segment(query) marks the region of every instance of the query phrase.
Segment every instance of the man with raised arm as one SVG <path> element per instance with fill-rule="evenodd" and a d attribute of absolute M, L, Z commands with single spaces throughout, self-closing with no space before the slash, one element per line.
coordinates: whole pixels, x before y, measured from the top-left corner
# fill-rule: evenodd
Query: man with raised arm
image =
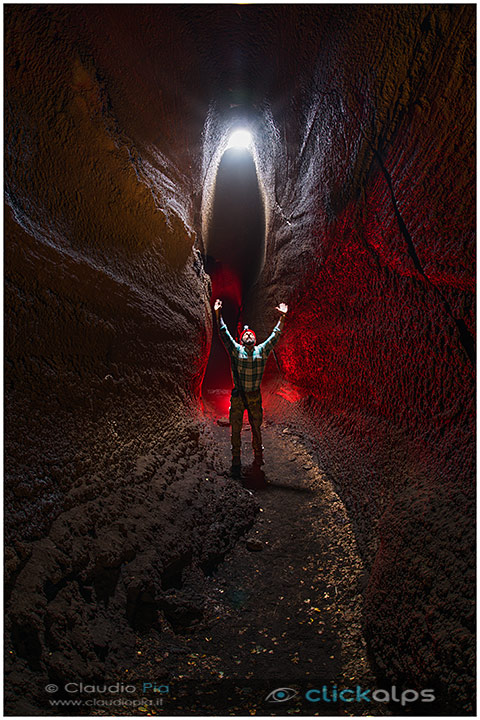
<path fill-rule="evenodd" d="M 285 322 L 285 317 L 288 310 L 287 305 L 280 303 L 276 309 L 280 314 L 280 318 L 272 333 L 263 343 L 256 345 L 256 337 L 254 332 L 246 325 L 240 337 L 240 343 L 236 342 L 229 332 L 221 316 L 222 300 L 216 299 L 214 309 L 217 319 L 221 339 L 230 357 L 232 375 L 234 386 L 232 390 L 229 417 L 231 428 L 232 460 L 232 474 L 239 477 L 241 470 L 241 434 L 244 411 L 247 410 L 252 434 L 252 443 L 254 454 L 254 464 L 259 468 L 263 463 L 263 450 L 261 432 L 261 426 L 263 418 L 262 400 L 260 386 L 268 357 L 278 340 Z"/>

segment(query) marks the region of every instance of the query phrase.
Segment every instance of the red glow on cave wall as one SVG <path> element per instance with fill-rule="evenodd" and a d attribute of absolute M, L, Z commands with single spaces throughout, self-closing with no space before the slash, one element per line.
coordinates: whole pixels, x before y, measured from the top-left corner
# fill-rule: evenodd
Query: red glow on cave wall
<path fill-rule="evenodd" d="M 330 248 L 328 254 L 314 258 L 301 289 L 290 300 L 290 309 L 283 340 L 278 349 L 285 377 L 306 396 L 312 396 L 327 412 L 342 412 L 348 409 L 359 409 L 389 419 L 410 430 L 440 427 L 446 416 L 468 411 L 453 397 L 462 398 L 464 387 L 470 386 L 472 369 L 461 345 L 455 323 L 445 310 L 439 291 L 446 295 L 455 312 L 461 315 L 462 303 L 461 287 L 468 281 L 457 274 L 450 284 L 448 273 L 443 273 L 437 287 L 415 269 L 399 229 L 391 222 L 382 224 L 386 199 L 381 181 L 377 177 L 365 208 L 351 203 L 329 230 L 330 236 L 324 237 L 324 247 Z M 423 257 L 435 276 L 435 258 L 424 251 Z M 442 258 L 444 268 L 448 259 Z"/>
<path fill-rule="evenodd" d="M 283 384 L 275 393 L 284 399 L 289 403 L 293 404 L 299 401 L 302 397 L 301 392 L 296 388 L 287 384 Z"/>
<path fill-rule="evenodd" d="M 220 339 L 216 320 L 214 320 L 212 342 L 208 361 L 202 385 L 203 409 L 207 412 L 211 412 L 220 417 L 228 415 L 232 382 L 229 357 Z M 240 324 L 242 305 L 242 286 L 240 277 L 231 267 L 224 263 L 208 259 L 206 269 L 210 276 L 212 285 L 211 306 L 218 297 L 222 302 L 222 316 L 231 333 L 235 336 Z"/>
<path fill-rule="evenodd" d="M 212 284 L 212 302 L 219 297 L 229 310 L 238 312 L 242 305 L 242 291 L 241 280 L 237 273 L 229 266 L 220 262 L 216 262 L 213 267 L 208 269 Z"/>

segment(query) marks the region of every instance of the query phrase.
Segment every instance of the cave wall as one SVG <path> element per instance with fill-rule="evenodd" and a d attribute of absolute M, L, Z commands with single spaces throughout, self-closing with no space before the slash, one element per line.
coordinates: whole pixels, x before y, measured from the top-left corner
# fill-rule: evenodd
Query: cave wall
<path fill-rule="evenodd" d="M 6 324 L 7 490 L 12 533 L 28 538 L 41 536 L 66 493 L 88 480 L 93 472 L 106 473 L 114 455 L 128 463 L 132 448 L 146 434 L 150 442 L 182 405 L 195 403 L 208 352 L 210 338 L 209 281 L 194 245 L 188 192 L 183 188 L 174 159 L 162 157 L 163 145 L 157 146 L 155 174 L 149 169 L 147 156 L 142 160 L 124 115 L 132 97 L 116 103 L 116 88 L 102 62 L 102 55 L 84 37 L 98 38 L 91 25 L 101 26 L 94 7 L 10 6 L 6 11 L 6 244 L 5 263 L 7 320 Z M 165 144 L 174 157 L 173 134 L 177 132 L 176 145 L 184 146 L 184 135 L 178 124 L 171 127 L 170 104 L 166 104 L 156 116 L 156 133 L 168 128 Z M 145 123 L 132 106 L 144 148 L 151 145 L 151 104 L 144 104 Z M 116 37 L 113 17 L 111 39 L 122 48 L 122 37 Z M 123 32 L 121 9 L 116 21 Z"/>
<path fill-rule="evenodd" d="M 264 333 L 274 317 L 269 309 L 284 298 L 291 305 L 284 337 L 277 350 L 283 375 L 271 382 L 270 415 L 307 426 L 317 439 L 319 455 L 355 519 L 366 562 L 371 568 L 365 611 L 371 651 L 380 675 L 393 682 L 433 683 L 447 707 L 471 708 L 474 658 L 474 532 L 474 268 L 474 10 L 468 6 L 354 7 L 336 20 L 327 41 L 319 43 L 317 66 L 291 101 L 291 111 L 272 118 L 282 137 L 296 125 L 296 137 L 284 146 L 286 172 L 279 173 L 263 283 L 253 301 Z"/>
<path fill-rule="evenodd" d="M 267 380 L 266 415 L 303 426 L 317 438 L 319 455 L 350 510 L 371 576 L 366 596 L 366 617 L 372 653 L 380 675 L 393 682 L 433 684 L 448 706 L 471 708 L 473 653 L 474 373 L 475 199 L 474 176 L 474 56 L 475 12 L 470 6 L 396 6 L 282 7 L 217 12 L 210 31 L 219 37 L 241 38 L 242 64 L 207 32 L 200 42 L 210 43 L 215 92 L 206 123 L 204 153 L 206 168 L 215 163 L 215 149 L 226 139 L 234 117 L 244 119 L 254 133 L 257 170 L 265 196 L 267 222 L 266 255 L 262 277 L 247 302 L 245 317 L 263 338 L 271 331 L 277 302 L 288 301 L 290 309 L 284 337 L 277 349 L 280 374 L 271 360 Z M 239 90 L 248 84 L 248 103 Z"/>
<path fill-rule="evenodd" d="M 189 118 L 194 97 L 182 88 L 161 98 L 160 109 L 137 80 L 150 47 L 137 55 L 141 68 L 123 68 L 133 50 L 125 41 L 129 24 L 123 9 L 94 6 L 7 6 L 5 9 L 5 406 L 6 418 L 5 441 L 7 711 L 14 714 L 35 715 L 46 704 L 45 683 L 118 676 L 118 666 L 133 659 L 137 626 L 146 616 L 153 624 L 158 613 L 183 611 L 167 604 L 171 578 L 190 566 L 205 571 L 226 552 L 254 518 L 255 505 L 247 494 L 225 482 L 214 470 L 216 462 L 207 428 L 199 414 L 198 399 L 211 337 L 210 282 L 194 244 L 194 189 L 187 162 L 198 150 L 186 147 L 187 123 L 172 122 L 176 113 Z M 184 69 L 171 52 L 183 53 L 182 44 L 174 40 L 162 50 L 182 79 Z M 161 76 L 166 88 L 174 80 L 172 68 Z M 162 90 L 150 78 L 152 95 L 157 101 Z"/>
<path fill-rule="evenodd" d="M 234 122 L 244 118 L 255 131 L 255 160 L 266 209 L 265 267 L 244 312 L 259 336 L 270 331 L 278 301 L 290 303 L 289 321 L 277 351 L 281 373 L 271 371 L 266 414 L 307 428 L 352 517 L 371 577 L 366 593 L 366 618 L 374 662 L 387 679 L 446 687 L 448 703 L 466 709 L 471 699 L 472 636 L 473 388 L 474 279 L 473 90 L 475 10 L 470 6 L 200 6 L 10 5 L 5 14 L 5 172 L 6 442 L 7 570 L 11 575 L 14 602 L 31 595 L 15 617 L 19 676 L 28 662 L 45 669 L 34 648 L 59 642 L 45 637 L 45 618 L 52 595 L 82 592 L 63 578 L 81 570 L 88 588 L 103 566 L 115 568 L 135 557 L 154 532 L 156 499 L 150 498 L 146 536 L 139 534 L 142 512 L 128 529 L 115 528 L 108 543 L 117 550 L 106 560 L 99 541 L 72 563 L 49 545 L 49 560 L 30 578 L 50 531 L 59 547 L 65 521 L 80 538 L 85 529 L 79 508 L 105 493 L 123 518 L 149 495 L 153 468 L 166 463 L 156 498 L 165 493 L 165 484 L 180 482 L 175 462 L 198 447 L 215 462 L 196 406 L 211 339 L 210 286 L 200 259 L 219 150 Z M 50 670 L 67 674 L 70 648 L 63 646 Z M 202 559 L 216 536 L 206 523 L 206 547 L 197 536 L 193 551 Z M 239 527 L 233 506 L 223 518 L 232 541 Z M 162 558 L 159 567 L 189 555 L 188 543 Z M 111 524 L 107 502 L 91 527 Z M 119 587 L 115 602 L 123 608 L 128 583 Z M 210 504 L 209 490 L 199 486 L 199 504 Z M 39 599 L 44 609 L 31 626 L 32 608 Z M 198 520 L 194 514 L 180 532 L 187 537 Z M 172 443 L 179 446 L 172 463 L 163 456 Z M 177 514 L 165 509 L 164 532 Z M 94 652 L 98 638 L 75 652 Z M 154 581 L 143 578 L 133 595 Z M 152 557 L 142 567 L 160 563 Z M 56 588 L 45 593 L 46 580 Z"/>

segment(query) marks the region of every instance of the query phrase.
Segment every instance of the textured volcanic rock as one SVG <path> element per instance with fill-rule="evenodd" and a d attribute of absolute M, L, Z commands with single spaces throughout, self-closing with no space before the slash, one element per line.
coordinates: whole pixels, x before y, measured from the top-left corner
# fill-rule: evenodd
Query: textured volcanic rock
<path fill-rule="evenodd" d="M 117 469 L 116 481 L 102 485 L 99 496 L 99 477 L 67 496 L 72 505 L 53 521 L 47 537 L 23 545 L 25 556 L 14 568 L 15 578 L 9 599 L 8 631 L 10 655 L 7 706 L 10 712 L 25 714 L 51 714 L 44 688 L 49 682 L 61 686 L 68 682 L 101 683 L 119 677 L 123 667 L 129 667 L 135 655 L 136 634 L 148 631 L 163 632 L 189 627 L 201 616 L 203 599 L 191 591 L 181 592 L 186 573 L 191 566 L 202 575 L 211 571 L 253 521 L 257 508 L 249 493 L 218 475 L 211 466 L 207 477 L 205 461 L 211 441 L 202 422 L 192 422 L 188 431 L 173 424 L 147 456 L 139 457 L 134 472 L 122 478 Z M 165 447 L 177 449 L 166 458 Z"/>
<path fill-rule="evenodd" d="M 86 20 L 74 8 L 14 7 L 7 9 L 7 39 L 6 230 L 6 410 L 8 418 L 6 435 L 7 585 L 10 609 L 8 631 L 12 668 L 9 708 L 14 711 L 32 671 L 38 675 L 29 711 L 42 700 L 41 686 L 50 678 L 101 677 L 133 646 L 133 628 L 146 617 L 159 617 L 162 579 L 176 563 L 178 572 L 193 562 L 209 568 L 250 522 L 254 511 L 250 496 L 240 496 L 215 475 L 206 483 L 206 465 L 213 460 L 197 417 L 196 401 L 208 354 L 211 331 L 208 282 L 187 221 L 189 198 L 172 161 L 156 162 L 155 173 L 141 162 L 132 139 L 120 128 L 98 66 L 82 40 Z M 194 455 L 203 446 L 202 458 Z"/>
<path fill-rule="evenodd" d="M 381 8 L 352 11 L 356 17 L 351 33 L 336 35 L 330 44 L 328 71 L 315 75 L 319 91 L 299 151 L 294 148 L 288 161 L 299 173 L 298 180 L 287 173 L 285 191 L 276 186 L 279 211 L 271 225 L 272 242 L 266 244 L 276 259 L 265 263 L 264 285 L 258 295 L 277 301 L 289 295 L 291 310 L 284 340 L 277 353 L 285 377 L 295 388 L 275 388 L 287 400 L 311 395 L 307 407 L 326 467 L 330 468 L 358 524 L 367 557 L 373 568 L 367 595 L 366 615 L 374 657 L 383 676 L 395 682 L 430 684 L 464 710 L 471 710 L 473 653 L 473 416 L 473 301 L 474 279 L 473 172 L 472 47 L 473 16 L 468 8 L 434 10 L 411 6 L 385 14 Z M 279 417 L 288 414 L 289 401 L 282 401 Z M 301 402 L 294 402 L 290 407 L 295 418 Z"/>
<path fill-rule="evenodd" d="M 462 5 L 344 6 L 9 5 L 5 17 L 5 219 L 7 588 L 10 599 L 7 637 L 15 674 L 11 687 L 22 693 L 22 673 L 59 680 L 74 672 L 90 678 L 113 670 L 131 650 L 132 633 L 151 620 L 182 626 L 198 617 L 199 599 L 171 592 L 167 580 L 191 565 L 209 568 L 252 520 L 253 502 L 224 483 L 197 411 L 211 341 L 210 282 L 202 266 L 215 198 L 215 176 L 232 127 L 247 121 L 254 135 L 254 156 L 265 215 L 265 250 L 259 282 L 242 297 L 243 317 L 263 336 L 271 329 L 274 305 L 285 300 L 291 308 L 275 366 L 271 361 L 266 405 L 271 414 L 308 429 L 324 466 L 349 511 L 370 577 L 366 592 L 366 616 L 371 651 L 381 677 L 412 687 L 435 687 L 453 711 L 471 712 L 473 459 L 474 215 L 474 7 Z M 124 641 L 114 637 L 115 618 L 121 617 Z"/>

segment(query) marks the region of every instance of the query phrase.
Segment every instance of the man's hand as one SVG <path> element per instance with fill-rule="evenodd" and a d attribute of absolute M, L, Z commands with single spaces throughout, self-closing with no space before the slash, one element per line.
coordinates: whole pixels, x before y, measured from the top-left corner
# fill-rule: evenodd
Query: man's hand
<path fill-rule="evenodd" d="M 214 304 L 213 308 L 215 311 L 215 316 L 217 319 L 218 324 L 220 325 L 220 312 L 222 308 L 222 301 L 217 299 L 216 301 L 215 299 L 215 306 Z"/>
<path fill-rule="evenodd" d="M 286 315 L 288 311 L 288 307 L 285 303 L 280 303 L 275 309 L 280 313 L 279 324 L 280 330 L 282 331 L 284 326 Z"/>

